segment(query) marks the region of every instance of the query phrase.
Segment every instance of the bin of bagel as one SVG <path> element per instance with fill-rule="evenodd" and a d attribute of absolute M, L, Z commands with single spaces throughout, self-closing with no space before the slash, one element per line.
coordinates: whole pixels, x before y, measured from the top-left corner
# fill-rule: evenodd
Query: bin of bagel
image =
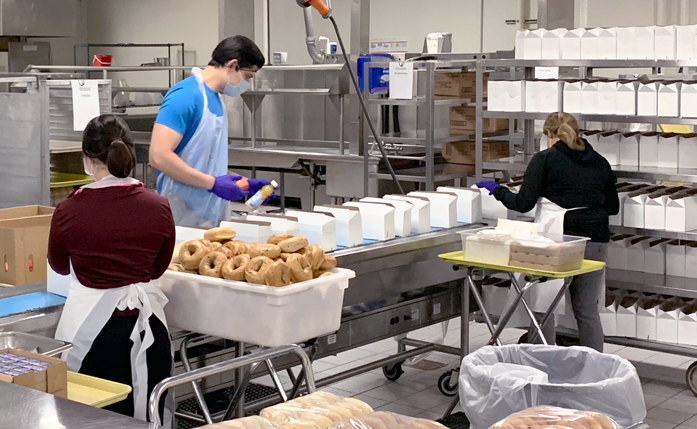
<path fill-rule="evenodd" d="M 545 428 L 566 429 L 578 429 L 582 428 L 605 429 L 619 429 L 619 425 L 602 413 L 549 406 L 536 406 L 513 414 L 491 426 L 489 429 L 541 429 Z"/>
<path fill-rule="evenodd" d="M 350 270 L 339 268 L 334 257 L 325 254 L 319 245 L 309 243 L 305 237 L 286 234 L 275 234 L 264 243 L 249 243 L 235 239 L 236 232 L 227 226 L 206 230 L 178 229 L 177 233 L 189 239 L 176 245 L 170 269 L 160 278 L 160 286 L 169 301 L 164 310 L 169 326 L 185 330 L 268 347 L 297 343 L 335 332 L 339 329 L 344 292 L 355 273 Z M 190 239 L 199 234 L 200 238 Z"/>

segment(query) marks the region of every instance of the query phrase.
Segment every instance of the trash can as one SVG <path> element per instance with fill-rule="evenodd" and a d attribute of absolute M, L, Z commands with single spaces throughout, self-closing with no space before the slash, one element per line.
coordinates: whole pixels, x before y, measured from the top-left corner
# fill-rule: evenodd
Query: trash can
<path fill-rule="evenodd" d="M 459 384 L 460 401 L 473 429 L 485 429 L 511 414 L 537 405 L 548 405 L 574 409 L 600 412 L 611 418 L 624 428 L 645 420 L 646 410 L 640 380 L 635 368 L 626 360 L 614 355 L 603 354 L 586 347 L 566 347 L 523 344 L 492 347 L 484 347 L 466 356 L 462 361 Z"/>

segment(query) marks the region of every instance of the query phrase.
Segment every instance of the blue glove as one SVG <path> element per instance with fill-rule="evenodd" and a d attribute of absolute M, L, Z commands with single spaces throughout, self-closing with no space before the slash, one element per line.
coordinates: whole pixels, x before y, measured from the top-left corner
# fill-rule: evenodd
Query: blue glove
<path fill-rule="evenodd" d="M 248 193 L 249 196 L 253 196 L 257 192 L 264 186 L 270 184 L 270 181 L 264 179 L 258 178 L 247 179 L 249 184 Z M 271 199 L 275 197 L 275 192 L 265 200 L 261 203 L 264 204 L 268 203 Z"/>
<path fill-rule="evenodd" d="M 241 188 L 235 183 L 243 177 L 237 175 L 223 175 L 215 178 L 215 182 L 213 188 L 208 192 L 211 192 L 222 199 L 230 201 L 238 201 L 244 199 L 249 193 Z"/>
<path fill-rule="evenodd" d="M 490 181 L 481 181 L 475 184 L 479 188 L 483 188 L 489 191 L 490 196 L 494 193 L 495 189 L 499 187 L 500 185 L 491 179 Z"/>

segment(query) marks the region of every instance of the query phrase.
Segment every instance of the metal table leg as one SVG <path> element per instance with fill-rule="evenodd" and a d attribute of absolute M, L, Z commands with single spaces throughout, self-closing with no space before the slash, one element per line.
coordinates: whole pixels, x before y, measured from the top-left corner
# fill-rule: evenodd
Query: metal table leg
<path fill-rule="evenodd" d="M 461 318 L 460 325 L 461 331 L 461 336 L 460 340 L 461 344 L 461 359 L 465 357 L 469 352 L 469 332 L 470 300 L 468 275 L 468 279 L 463 280 L 461 304 Z"/>
<path fill-rule="evenodd" d="M 466 280 L 473 295 L 480 309 L 482 309 L 482 314 L 484 318 L 486 324 L 492 334 L 492 338 L 497 331 L 492 322 L 489 316 L 484 309 L 484 304 L 482 299 L 471 276 L 472 272 L 472 268 L 468 268 Z M 498 334 L 495 338 L 495 343 L 500 346 L 501 344 L 500 340 L 498 340 Z"/>
<path fill-rule="evenodd" d="M 511 305 L 506 312 L 501 318 L 497 327 L 488 344 L 491 345 L 495 343 L 500 345 L 499 337 L 503 330 L 506 326 L 513 315 L 516 309 L 520 302 L 524 300 L 524 296 L 525 292 L 531 288 L 539 283 L 539 279 L 534 279 L 531 281 L 526 283 L 526 284 L 520 291 Z M 540 336 L 543 337 L 541 330 L 540 331 Z M 539 324 L 538 327 L 539 330 Z"/>
<path fill-rule="evenodd" d="M 520 302 L 521 302 L 533 326 L 537 332 L 541 339 L 544 345 L 548 345 L 548 343 L 544 336 L 541 325 L 538 322 L 536 317 L 523 296 L 521 296 Z M 521 294 L 521 290 L 517 282 L 513 273 L 509 273 L 509 277 L 514 288 L 518 294 Z M 528 283 L 534 282 L 536 285 L 541 280 L 533 278 Z M 515 310 L 516 305 L 512 306 L 510 310 Z"/>
<path fill-rule="evenodd" d="M 232 419 L 233 414 L 237 414 L 237 418 L 245 417 L 239 415 L 240 405 L 244 414 L 244 394 L 253 374 L 260 364 L 259 361 L 249 366 L 247 369 L 241 368 L 244 372 L 243 378 L 236 378 L 236 387 L 233 396 L 224 416 L 223 421 Z M 240 373 L 238 369 L 236 373 Z"/>
<path fill-rule="evenodd" d="M 555 297 L 550 307 L 544 315 L 540 323 L 540 326 L 545 326 L 545 325 L 554 312 L 562 298 L 570 286 L 571 282 L 573 281 L 573 277 L 565 279 L 562 287 L 558 293 Z M 529 339 L 532 343 L 535 339 L 535 332 L 533 332 Z"/>
<path fill-rule="evenodd" d="M 288 400 L 285 390 L 279 377 L 271 360 L 265 360 L 265 364 L 272 380 L 278 391 L 280 397 L 283 402 Z"/>
<path fill-rule="evenodd" d="M 236 383 L 238 387 L 236 390 L 236 395 L 239 391 L 239 402 L 237 406 L 235 414 L 236 418 L 243 418 L 245 415 L 245 399 L 244 392 L 245 388 L 240 388 L 241 384 L 241 380 L 245 379 L 246 376 L 244 367 L 241 367 L 236 370 Z M 236 347 L 236 352 L 235 354 L 236 358 L 240 358 L 244 356 L 245 348 L 245 344 L 242 342 L 237 342 Z M 250 376 L 251 378 L 251 371 Z"/>
<path fill-rule="evenodd" d="M 213 424 L 212 418 L 198 381 L 195 380 L 191 382 L 192 387 L 199 406 L 201 408 L 203 416 L 207 424 Z M 187 346 L 192 339 L 198 336 L 197 334 L 186 335 L 180 346 L 180 356 L 185 372 L 191 372 L 191 366 L 188 359 Z"/>

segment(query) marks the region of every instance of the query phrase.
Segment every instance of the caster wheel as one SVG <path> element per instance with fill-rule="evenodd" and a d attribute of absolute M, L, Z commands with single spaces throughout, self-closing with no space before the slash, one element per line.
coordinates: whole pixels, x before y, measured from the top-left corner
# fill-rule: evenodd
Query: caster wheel
<path fill-rule="evenodd" d="M 383 373 L 386 378 L 391 381 L 395 381 L 399 379 L 404 373 L 402 367 L 402 363 L 397 363 L 393 365 L 383 367 Z"/>
<path fill-rule="evenodd" d="M 528 333 L 524 333 L 520 338 L 519 337 L 518 344 L 527 344 L 528 342 Z"/>
<path fill-rule="evenodd" d="M 456 378 L 453 380 L 454 371 L 450 371 L 441 375 L 438 381 L 438 388 L 443 395 L 450 397 L 452 397 L 456 395 L 458 391 L 458 382 Z"/>
<path fill-rule="evenodd" d="M 697 397 L 697 361 L 692 363 L 689 367 L 686 372 L 686 379 L 687 385 L 693 394 Z"/>

